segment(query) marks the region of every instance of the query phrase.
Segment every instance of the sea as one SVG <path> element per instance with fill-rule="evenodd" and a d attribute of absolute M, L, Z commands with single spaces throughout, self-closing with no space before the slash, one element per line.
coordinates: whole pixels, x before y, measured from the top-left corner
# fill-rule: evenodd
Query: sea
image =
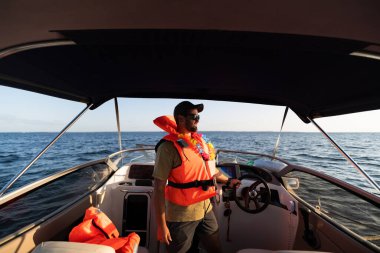
<path fill-rule="evenodd" d="M 118 133 L 114 132 L 67 132 L 28 170 L 19 178 L 9 191 L 12 191 L 24 185 L 61 171 L 89 161 L 103 158 L 119 150 Z M 320 171 L 368 191 L 374 192 L 373 188 L 368 182 L 331 144 L 321 133 L 282 132 L 276 156 L 293 163 Z M 0 133 L 0 188 L 3 188 L 5 184 L 33 160 L 39 152 L 53 140 L 57 133 L 43 132 L 28 132 L 26 133 Z M 331 133 L 330 135 L 344 150 L 376 182 L 380 185 L 380 133 Z M 233 150 L 248 151 L 259 153 L 272 154 L 279 134 L 275 132 L 202 132 L 213 143 L 216 148 Z M 122 132 L 122 148 L 132 148 L 138 145 L 154 145 L 164 136 L 164 132 Z"/>

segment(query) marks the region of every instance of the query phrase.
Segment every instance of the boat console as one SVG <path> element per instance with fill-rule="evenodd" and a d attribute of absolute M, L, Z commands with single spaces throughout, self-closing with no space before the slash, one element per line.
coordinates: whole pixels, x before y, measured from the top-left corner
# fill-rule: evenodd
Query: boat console
<path fill-rule="evenodd" d="M 153 180 L 152 173 L 153 175 L 154 166 L 149 164 L 132 164 L 129 169 L 128 176 L 128 182 L 133 182 L 133 185 L 138 186 L 153 186 Z"/>
<path fill-rule="evenodd" d="M 115 181 L 111 183 L 107 191 L 111 195 L 110 198 L 105 198 L 101 203 L 100 208 L 108 214 L 123 237 L 131 232 L 136 232 L 140 237 L 140 246 L 149 248 L 155 241 L 154 235 L 156 234 L 151 231 L 156 231 L 155 227 L 156 225 L 154 220 L 155 218 L 153 211 L 152 199 L 153 191 L 153 179 L 152 175 L 154 168 L 154 164 L 146 163 L 133 163 L 122 166 L 115 174 Z M 107 201 L 112 200 L 112 203 Z"/>

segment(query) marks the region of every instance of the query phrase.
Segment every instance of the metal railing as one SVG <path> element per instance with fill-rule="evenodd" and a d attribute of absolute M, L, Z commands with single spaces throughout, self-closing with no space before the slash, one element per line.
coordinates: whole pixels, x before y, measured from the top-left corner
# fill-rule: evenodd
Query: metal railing
<path fill-rule="evenodd" d="M 63 134 L 84 114 L 92 105 L 93 104 L 89 104 L 68 124 L 64 127 L 60 133 L 45 147 L 30 163 L 21 170 L 3 187 L 0 192 L 0 198 L 20 177 L 44 154 L 58 139 L 60 139 Z"/>
<path fill-rule="evenodd" d="M 358 172 L 364 176 L 375 189 L 379 192 L 380 192 L 380 188 L 378 184 L 354 161 L 337 143 L 333 140 L 333 138 L 328 135 L 313 119 L 308 117 L 308 118 L 319 130 L 331 143 L 347 160 L 351 163 Z"/>

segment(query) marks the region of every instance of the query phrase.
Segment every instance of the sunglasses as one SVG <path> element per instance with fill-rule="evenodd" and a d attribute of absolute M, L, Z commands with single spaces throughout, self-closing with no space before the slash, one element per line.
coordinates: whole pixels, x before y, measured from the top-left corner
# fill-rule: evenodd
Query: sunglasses
<path fill-rule="evenodd" d="M 188 114 L 185 116 L 192 120 L 197 121 L 201 120 L 200 119 L 200 115 L 198 114 Z"/>

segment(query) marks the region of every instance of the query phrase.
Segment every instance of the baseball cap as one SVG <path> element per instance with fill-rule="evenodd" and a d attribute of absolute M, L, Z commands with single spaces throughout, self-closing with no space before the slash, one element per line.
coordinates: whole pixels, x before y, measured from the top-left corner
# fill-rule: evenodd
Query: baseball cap
<path fill-rule="evenodd" d="M 203 111 L 204 107 L 204 105 L 202 104 L 198 104 L 194 105 L 194 104 L 188 101 L 183 101 L 176 106 L 174 110 L 174 116 L 181 115 L 186 116 L 189 111 L 189 110 L 196 109 L 197 109 L 198 113 Z"/>

